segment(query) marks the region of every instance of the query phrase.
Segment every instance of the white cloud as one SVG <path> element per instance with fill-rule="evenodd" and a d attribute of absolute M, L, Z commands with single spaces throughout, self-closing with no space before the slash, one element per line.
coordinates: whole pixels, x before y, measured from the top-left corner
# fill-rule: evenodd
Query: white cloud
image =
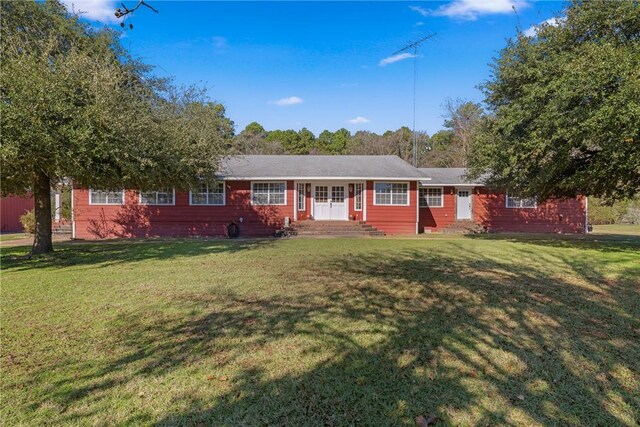
<path fill-rule="evenodd" d="M 410 53 L 402 53 L 400 54 L 399 54 L 382 59 L 379 63 L 379 66 L 383 66 L 407 59 L 412 58 L 418 56 Z"/>
<path fill-rule="evenodd" d="M 116 2 L 112 0 L 62 0 L 63 5 L 71 12 L 77 13 L 84 18 L 95 21 L 100 21 L 106 23 L 114 23 L 119 20 L 115 17 L 115 11 L 117 7 Z"/>
<path fill-rule="evenodd" d="M 429 16 L 431 11 L 422 7 L 418 6 L 409 6 L 409 10 L 410 9 L 418 13 L 423 16 Z"/>
<path fill-rule="evenodd" d="M 289 106 L 304 103 L 303 99 L 300 98 L 296 96 L 290 96 L 292 97 L 283 98 L 276 101 L 270 102 L 278 106 Z"/>
<path fill-rule="evenodd" d="M 360 116 L 357 117 L 346 121 L 349 123 L 354 124 L 358 124 L 369 123 L 370 121 L 370 120 L 364 117 Z"/>
<path fill-rule="evenodd" d="M 420 21 L 418 23 L 417 21 L 414 25 L 414 27 L 419 27 L 424 25 L 424 22 Z"/>
<path fill-rule="evenodd" d="M 418 13 L 423 16 L 444 16 L 452 18 L 468 20 L 476 20 L 479 15 L 512 13 L 514 8 L 518 10 L 529 6 L 527 0 L 453 0 L 450 3 L 443 5 L 436 9 L 427 9 L 417 6 L 410 6 L 410 9 Z"/>
<path fill-rule="evenodd" d="M 224 37 L 219 36 L 216 36 L 212 37 L 212 42 L 215 48 L 219 49 L 223 49 L 228 47 L 228 40 Z"/>
<path fill-rule="evenodd" d="M 531 26 L 531 27 L 524 31 L 524 35 L 530 37 L 535 37 L 537 34 L 539 27 L 546 24 L 546 25 L 557 26 L 561 24 L 564 20 L 565 19 L 553 17 L 546 20 L 539 24 Z"/>

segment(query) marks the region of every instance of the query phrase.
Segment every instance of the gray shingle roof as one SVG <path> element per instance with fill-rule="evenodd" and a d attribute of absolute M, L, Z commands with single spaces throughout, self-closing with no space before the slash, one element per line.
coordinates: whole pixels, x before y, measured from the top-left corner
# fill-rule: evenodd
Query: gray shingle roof
<path fill-rule="evenodd" d="M 420 171 L 396 156 L 324 155 L 245 155 L 227 158 L 222 164 L 220 176 L 229 179 L 296 179 L 300 178 L 309 179 L 394 179 L 417 180 L 425 177 Z"/>
<path fill-rule="evenodd" d="M 483 179 L 477 179 L 473 181 L 466 179 L 467 169 L 463 168 L 419 168 L 418 170 L 422 173 L 425 179 L 421 181 L 424 185 L 483 185 Z"/>

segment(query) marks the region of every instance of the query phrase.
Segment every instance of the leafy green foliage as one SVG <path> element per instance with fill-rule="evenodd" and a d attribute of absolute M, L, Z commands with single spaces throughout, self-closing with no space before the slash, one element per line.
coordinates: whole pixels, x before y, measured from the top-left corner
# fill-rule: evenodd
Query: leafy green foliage
<path fill-rule="evenodd" d="M 43 253 L 51 249 L 49 186 L 68 178 L 87 186 L 103 188 L 149 188 L 169 186 L 185 189 L 200 179 L 213 180 L 219 159 L 228 149 L 234 126 L 225 116 L 221 105 L 207 101 L 202 91 L 192 88 L 178 89 L 165 79 L 159 79 L 150 74 L 151 67 L 134 59 L 120 46 L 117 34 L 106 29 L 96 30 L 82 23 L 57 1 L 40 2 L 2 2 L 0 90 L 3 100 L 0 104 L 0 127 L 2 134 L 0 157 L 2 164 L 2 193 L 25 194 L 31 187 L 36 200 L 36 249 L 39 239 L 46 239 Z"/>
<path fill-rule="evenodd" d="M 557 26 L 547 25 L 540 27 L 536 37 L 528 37 L 521 33 L 507 44 L 493 64 L 493 77 L 482 86 L 492 115 L 483 124 L 480 139 L 475 145 L 470 160 L 474 176 L 484 173 L 489 174 L 491 184 L 525 195 L 536 195 L 542 199 L 554 196 L 592 195 L 612 200 L 631 197 L 640 190 L 640 8 L 637 1 L 583 1 L 575 0 L 566 9 Z"/>

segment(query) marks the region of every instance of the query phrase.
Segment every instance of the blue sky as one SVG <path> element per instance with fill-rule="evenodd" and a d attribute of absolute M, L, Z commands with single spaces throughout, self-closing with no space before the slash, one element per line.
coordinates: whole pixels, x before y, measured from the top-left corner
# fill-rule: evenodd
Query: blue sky
<path fill-rule="evenodd" d="M 316 134 L 325 129 L 334 130 L 344 127 L 352 131 L 367 130 L 382 132 L 412 124 L 413 58 L 406 58 L 393 62 L 392 54 L 409 41 L 423 34 L 437 33 L 437 39 L 425 44 L 417 59 L 417 103 L 416 128 L 432 133 L 442 128 L 442 105 L 448 97 L 482 101 L 482 95 L 476 86 L 489 77 L 491 60 L 515 33 L 517 25 L 531 33 L 533 26 L 551 18 L 563 8 L 563 2 L 518 0 L 457 0 L 446 2 L 207 2 L 180 2 L 145 0 L 159 10 L 158 14 L 144 8 L 138 10 L 131 19 L 135 29 L 124 31 L 122 42 L 133 54 L 156 66 L 158 75 L 173 76 L 178 84 L 196 84 L 206 86 L 210 97 L 226 106 L 228 115 L 235 123 L 238 132 L 251 121 L 257 121 L 267 129 L 299 129 L 305 126 Z M 115 20 L 112 14 L 119 3 L 109 0 L 64 0 L 69 6 L 85 12 L 85 18 L 113 25 Z M 138 1 L 130 0 L 124 3 L 132 7 Z"/>

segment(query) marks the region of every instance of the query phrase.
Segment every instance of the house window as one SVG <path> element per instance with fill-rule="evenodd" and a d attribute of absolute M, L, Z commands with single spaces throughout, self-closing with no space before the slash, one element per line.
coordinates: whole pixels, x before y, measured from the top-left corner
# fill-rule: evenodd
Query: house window
<path fill-rule="evenodd" d="M 140 204 L 147 205 L 174 205 L 175 201 L 175 194 L 174 189 L 161 189 L 157 191 L 140 191 Z"/>
<path fill-rule="evenodd" d="M 225 205 L 225 187 L 224 182 L 217 182 L 213 184 L 201 183 L 197 191 L 190 191 L 190 205 L 200 205 L 221 206 Z"/>
<path fill-rule="evenodd" d="M 306 209 L 306 197 L 305 184 L 303 183 L 298 183 L 298 189 L 297 194 L 298 202 L 297 200 L 298 206 L 298 210 L 301 211 L 305 211 Z"/>
<path fill-rule="evenodd" d="M 254 182 L 252 185 L 251 202 L 255 205 L 286 205 L 286 187 L 285 182 Z"/>
<path fill-rule="evenodd" d="M 525 197 L 527 198 L 519 197 L 513 197 L 506 194 L 506 208 L 536 208 L 537 202 L 535 197 Z"/>
<path fill-rule="evenodd" d="M 408 183 L 375 182 L 375 187 L 374 204 L 379 205 L 409 205 L 409 198 L 408 193 L 409 187 Z"/>
<path fill-rule="evenodd" d="M 426 188 L 419 188 L 419 207 L 443 207 L 443 188 L 434 188 L 428 187 Z"/>
<path fill-rule="evenodd" d="M 90 204 L 103 205 L 120 205 L 124 204 L 124 190 L 116 191 L 97 190 L 91 189 L 90 192 Z"/>
<path fill-rule="evenodd" d="M 363 189 L 363 184 L 361 183 L 356 183 L 354 187 L 354 210 L 357 211 L 362 211 L 363 195 L 362 197 Z"/>

